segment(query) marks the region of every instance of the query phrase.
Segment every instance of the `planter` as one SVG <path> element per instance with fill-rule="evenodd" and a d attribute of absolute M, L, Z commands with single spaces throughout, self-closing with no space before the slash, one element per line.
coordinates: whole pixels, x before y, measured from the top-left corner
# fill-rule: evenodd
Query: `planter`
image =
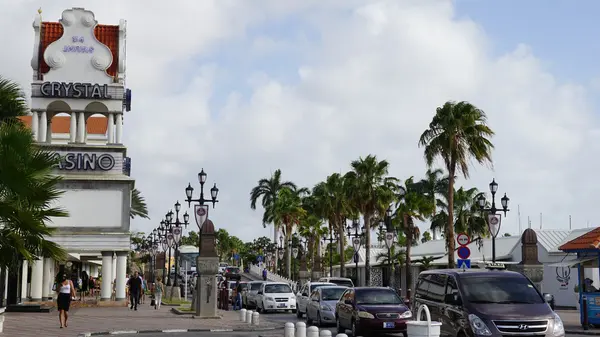
<path fill-rule="evenodd" d="M 407 337 L 440 337 L 440 330 L 442 323 L 440 322 L 431 321 L 431 317 L 429 309 L 426 305 L 421 305 L 418 310 L 415 321 L 410 321 L 406 322 L 407 326 Z M 421 313 L 424 309 L 428 321 L 420 321 Z"/>

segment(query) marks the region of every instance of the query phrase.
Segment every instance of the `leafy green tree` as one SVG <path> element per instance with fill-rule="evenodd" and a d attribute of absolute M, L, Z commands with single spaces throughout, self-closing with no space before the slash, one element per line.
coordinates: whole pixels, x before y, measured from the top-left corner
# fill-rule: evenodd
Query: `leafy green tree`
<path fill-rule="evenodd" d="M 484 111 L 465 101 L 455 102 L 450 101 L 438 108 L 427 130 L 422 133 L 419 140 L 419 146 L 424 147 L 424 154 L 426 162 L 429 167 L 433 165 L 436 158 L 441 158 L 446 168 L 449 177 L 448 190 L 448 220 L 445 230 L 445 236 L 448 254 L 448 268 L 455 268 L 455 258 L 453 253 L 455 249 L 454 230 L 454 188 L 456 175 L 462 173 L 466 179 L 469 175 L 469 163 L 471 158 L 481 164 L 492 163 L 491 154 L 493 145 L 490 139 L 495 133 L 487 126 L 487 117 Z"/>
<path fill-rule="evenodd" d="M 195 231 L 190 231 L 188 234 L 188 235 L 182 237 L 181 244 L 182 245 L 189 245 L 193 246 L 198 247 L 199 243 L 199 236 L 197 232 Z"/>
<path fill-rule="evenodd" d="M 421 243 L 425 243 L 432 240 L 432 237 L 430 232 L 428 231 L 426 231 L 422 233 Z"/>

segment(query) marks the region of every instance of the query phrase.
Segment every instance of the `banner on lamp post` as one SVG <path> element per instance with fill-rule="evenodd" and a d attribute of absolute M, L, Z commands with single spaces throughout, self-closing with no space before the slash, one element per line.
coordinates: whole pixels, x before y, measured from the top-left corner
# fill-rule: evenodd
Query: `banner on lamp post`
<path fill-rule="evenodd" d="M 394 237 L 394 233 L 392 232 L 387 232 L 385 235 L 385 242 L 387 246 L 387 248 L 391 248 L 393 244 Z"/>
<path fill-rule="evenodd" d="M 195 205 L 194 210 L 195 217 L 198 228 L 201 230 L 208 217 L 208 209 L 209 209 L 208 205 Z"/>
<path fill-rule="evenodd" d="M 354 250 L 354 251 L 358 251 L 360 247 L 361 243 L 361 242 L 360 238 L 356 237 L 354 238 L 353 238 L 352 242 Z"/>
<path fill-rule="evenodd" d="M 488 224 L 491 237 L 492 236 L 496 238 L 500 230 L 501 222 L 501 215 L 499 214 L 488 214 Z"/>

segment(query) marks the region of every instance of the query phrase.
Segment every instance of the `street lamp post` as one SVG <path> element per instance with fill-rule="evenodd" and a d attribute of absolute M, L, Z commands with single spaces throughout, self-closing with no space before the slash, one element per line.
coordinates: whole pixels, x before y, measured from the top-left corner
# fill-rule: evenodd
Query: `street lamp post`
<path fill-rule="evenodd" d="M 189 215 L 186 211 L 183 216 L 184 221 L 182 223 L 179 218 L 179 213 L 181 209 L 181 204 L 177 201 L 174 206 L 175 208 L 175 218 L 173 218 L 173 212 L 171 211 L 168 212 L 165 217 L 165 225 L 170 233 L 173 235 L 173 245 L 175 249 L 175 277 L 173 282 L 173 286 L 178 286 L 179 264 L 178 260 L 179 256 L 179 248 L 181 241 L 182 237 L 183 225 L 187 229 L 189 222 Z"/>
<path fill-rule="evenodd" d="M 495 246 L 495 242 L 496 238 L 499 233 L 501 224 L 501 219 L 500 215 L 496 215 L 498 211 L 503 211 L 506 218 L 508 210 L 509 212 L 508 205 L 509 199 L 505 193 L 501 199 L 501 203 L 502 209 L 497 209 L 495 202 L 495 196 L 498 189 L 498 185 L 493 178 L 493 181 L 489 184 L 489 188 L 492 196 L 492 203 L 490 208 L 486 208 L 486 200 L 484 194 L 480 194 L 480 195 L 477 201 L 481 211 L 484 212 L 488 212 L 488 226 L 490 234 L 492 237 L 492 262 L 495 262 L 496 257 Z"/>
<path fill-rule="evenodd" d="M 166 266 L 167 262 L 166 260 L 168 247 L 168 243 L 164 233 L 162 227 L 163 226 L 159 227 L 159 237 L 162 247 L 164 259 L 162 268 L 163 270 L 162 275 L 163 283 L 165 279 L 166 281 Z"/>
<path fill-rule="evenodd" d="M 358 219 L 354 219 L 351 227 L 349 224 L 346 228 L 348 237 L 352 239 L 353 251 L 354 249 L 353 259 L 355 263 L 355 273 L 356 285 L 359 286 L 359 272 L 358 268 L 359 256 L 359 252 L 361 245 L 361 238 L 365 236 L 366 232 L 365 226 L 359 229 L 360 225 Z M 354 233 L 351 231 L 354 230 Z"/>
<path fill-rule="evenodd" d="M 292 248 L 292 255 L 294 259 L 295 262 L 297 258 L 299 253 L 299 249 L 298 246 L 296 246 Z M 297 280 L 298 276 L 297 272 L 294 270 L 296 269 L 295 266 L 292 270 L 292 278 L 293 280 Z M 295 274 L 295 278 L 294 276 Z"/>
<path fill-rule="evenodd" d="M 380 223 L 380 230 L 385 229 L 385 242 L 388 252 L 388 269 L 390 273 L 388 280 L 388 287 L 393 286 L 393 276 L 394 271 L 391 253 L 391 249 L 394 243 L 395 235 L 392 226 L 392 210 L 389 206 L 385 213 L 384 221 Z"/>
<path fill-rule="evenodd" d="M 278 255 L 278 259 L 281 260 L 283 260 L 285 254 L 284 241 L 284 236 L 282 235 L 280 235 L 279 240 L 279 245 L 277 249 Z M 283 261 L 279 261 L 281 262 Z"/>
<path fill-rule="evenodd" d="M 166 221 L 164 220 L 160 223 L 164 226 L 165 236 L 167 241 L 167 245 L 169 253 L 168 261 L 167 265 L 168 273 L 168 278 L 166 286 L 171 286 L 171 267 L 172 249 L 174 246 L 174 235 L 170 231 Z"/>
<path fill-rule="evenodd" d="M 332 243 L 335 239 L 333 237 L 333 231 L 330 227 L 329 233 L 329 237 L 328 239 L 325 233 L 325 236 L 324 234 L 322 239 L 324 242 L 329 241 L 328 249 L 329 251 L 329 276 L 332 277 L 333 275 L 333 270 L 332 265 L 333 259 L 332 261 L 333 253 L 333 248 Z"/>
<path fill-rule="evenodd" d="M 265 260 L 267 269 L 270 269 L 271 267 L 272 262 L 273 258 L 273 252 L 269 249 L 266 253 L 265 258 L 266 256 L 266 262 Z"/>

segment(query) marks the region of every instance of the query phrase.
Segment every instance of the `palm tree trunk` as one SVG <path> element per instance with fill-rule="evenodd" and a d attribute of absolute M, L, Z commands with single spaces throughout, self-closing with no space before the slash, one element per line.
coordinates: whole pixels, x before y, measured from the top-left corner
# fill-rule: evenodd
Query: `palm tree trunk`
<path fill-rule="evenodd" d="M 453 208 L 454 204 L 454 198 L 455 168 L 456 164 L 453 160 L 450 165 L 449 174 L 448 201 L 448 222 L 446 228 L 446 237 L 448 252 L 448 268 L 455 268 L 454 249 L 455 251 L 454 216 Z"/>
<path fill-rule="evenodd" d="M 279 225 L 275 224 L 274 223 L 274 228 L 273 241 L 276 246 L 278 242 L 278 233 Z M 275 256 L 273 267 L 273 271 L 276 273 L 278 265 L 278 256 Z"/>
<path fill-rule="evenodd" d="M 289 280 L 290 279 L 292 278 L 291 269 L 292 260 L 291 259 L 291 238 L 292 240 L 291 233 L 291 228 L 287 228 L 289 229 L 286 234 L 286 240 L 285 244 L 286 254 L 286 276 Z"/>
<path fill-rule="evenodd" d="M 340 223 L 338 225 L 338 236 L 340 260 L 340 277 L 346 277 L 345 258 L 345 229 L 344 224 L 346 223 L 345 218 L 341 218 L 343 219 L 340 219 Z"/>
<path fill-rule="evenodd" d="M 365 286 L 371 286 L 371 274 L 370 270 L 371 262 L 370 264 L 371 234 L 371 228 L 370 226 L 371 214 L 366 212 L 363 216 L 363 220 L 365 225 L 366 230 L 366 234 L 365 249 L 366 250 L 365 257 Z"/>

